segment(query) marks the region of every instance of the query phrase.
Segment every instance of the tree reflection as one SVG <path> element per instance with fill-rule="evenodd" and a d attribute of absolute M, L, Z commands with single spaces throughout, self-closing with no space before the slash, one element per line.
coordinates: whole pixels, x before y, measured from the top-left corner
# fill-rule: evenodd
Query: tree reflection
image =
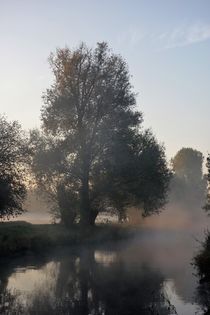
<path fill-rule="evenodd" d="M 6 314 L 51 315 L 65 315 L 84 315 L 88 314 L 95 315 L 103 315 L 156 314 L 164 315 L 169 314 L 176 314 L 176 312 L 164 296 L 162 288 L 164 279 L 160 273 L 154 270 L 149 269 L 146 265 L 139 266 L 133 264 L 131 269 L 121 258 L 117 257 L 110 259 L 110 254 L 106 257 L 106 253 L 102 252 L 98 252 L 96 257 L 94 250 L 83 250 L 77 255 L 65 256 L 56 267 L 56 272 L 48 275 L 55 278 L 50 279 L 51 288 L 43 285 L 34 289 L 32 294 L 25 301 L 25 305 L 19 305 L 20 311 L 19 313 L 17 303 L 21 301 L 14 292 L 12 302 L 8 299 L 7 304 L 12 309 Z M 1 295 L 1 300 L 10 293 L 2 288 Z M 16 312 L 14 312 L 14 300 L 16 304 Z"/>
<path fill-rule="evenodd" d="M 197 302 L 200 306 L 202 310 L 202 315 L 210 315 L 210 282 L 206 280 L 200 280 L 199 284 L 197 288 Z"/>

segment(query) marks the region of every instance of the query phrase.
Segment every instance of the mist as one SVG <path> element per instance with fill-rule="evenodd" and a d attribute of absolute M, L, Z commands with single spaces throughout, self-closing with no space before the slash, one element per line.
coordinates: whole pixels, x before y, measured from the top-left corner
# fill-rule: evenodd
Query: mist
<path fill-rule="evenodd" d="M 158 68 L 160 54 L 166 64 L 170 61 L 170 49 L 178 50 L 193 43 L 186 40 L 195 28 L 187 28 L 187 38 L 183 30 L 168 32 L 169 25 L 155 38 L 155 33 L 148 29 L 146 46 L 162 40 L 170 42 L 172 37 L 174 42 L 152 56 L 137 48 L 135 43 L 120 52 L 120 43 L 112 45 L 98 38 L 92 47 L 88 42 L 78 41 L 78 45 L 59 47 L 55 45 L 52 51 L 48 51 L 48 64 L 51 76 L 47 72 L 39 82 L 42 93 L 39 127 L 26 131 L 18 120 L 10 120 L 5 114 L 0 114 L 0 309 L 2 315 L 203 315 L 210 314 L 210 232 L 208 232 L 210 207 L 210 154 L 206 159 L 199 149 L 203 146 L 187 137 L 188 141 L 182 140 L 182 129 L 189 133 L 187 118 L 193 118 L 193 104 L 186 116 L 177 112 L 176 103 L 178 99 L 182 108 L 187 95 L 198 90 L 188 86 L 196 76 L 187 71 L 191 78 L 180 79 L 176 76 L 180 63 L 176 62 L 176 71 L 170 69 L 168 78 L 166 68 Z M 143 82 L 141 77 L 133 78 L 132 68 L 144 68 L 140 61 L 130 67 L 125 58 L 130 49 L 132 58 L 149 58 L 145 77 L 148 87 L 143 84 L 143 95 L 155 95 L 155 104 L 152 110 L 155 120 L 151 120 L 152 126 L 146 127 L 149 116 L 144 109 L 134 82 Z M 181 93 L 170 95 L 170 107 L 164 105 L 164 115 L 161 111 L 165 96 L 181 83 Z M 173 122 L 176 126 L 176 139 L 164 144 L 165 135 L 172 134 Z M 172 151 L 172 145 L 179 151 L 169 158 L 165 152 Z M 158 86 L 164 78 L 164 92 L 162 96 Z M 115 18 L 115 24 L 122 7 L 121 2 Z M 182 37 L 186 38 L 184 45 L 176 45 L 175 41 L 183 42 Z M 78 29 L 75 25 L 71 28 L 77 37 Z M 47 2 L 42 9 L 50 8 L 51 4 Z M 154 21 L 160 11 L 155 9 Z M 194 62 L 187 56 L 186 64 Z M 28 83 L 33 90 L 33 82 L 28 79 Z M 199 135 L 198 124 L 193 127 Z M 153 64 L 152 59 L 157 60 L 157 68 Z M 184 118 L 184 124 L 179 126 L 180 120 Z M 70 8 L 75 13 L 73 1 Z M 55 10 L 56 20 L 60 10 Z M 80 24 L 81 15 L 75 21 Z M 160 77 L 155 81 L 156 71 Z M 82 5 L 81 12 L 87 15 Z M 29 52 L 29 61 L 34 59 Z M 203 98 L 198 94 L 195 100 Z M 50 38 L 45 37 L 45 45 Z M 24 88 L 20 93 L 27 94 Z M 41 19 L 46 15 L 38 14 Z M 108 7 L 110 15 L 113 10 Z M 196 27 L 196 31 L 204 28 Z M 152 105 L 151 98 L 148 108 Z M 101 29 L 99 24 L 95 29 Z"/>

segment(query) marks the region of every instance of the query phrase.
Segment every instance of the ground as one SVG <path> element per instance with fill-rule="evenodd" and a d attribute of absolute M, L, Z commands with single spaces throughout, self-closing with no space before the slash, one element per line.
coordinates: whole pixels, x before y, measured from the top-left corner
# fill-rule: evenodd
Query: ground
<path fill-rule="evenodd" d="M 21 253 L 24 251 L 36 251 L 40 252 L 56 246 L 67 246 L 81 244 L 101 243 L 102 242 L 119 240 L 130 237 L 134 233 L 133 229 L 115 224 L 109 225 L 105 225 L 103 224 L 85 229 L 78 226 L 74 226 L 70 230 L 59 224 L 32 224 L 22 221 L 17 221 L 15 222 L 4 222 L 0 223 L 0 255 L 2 256 L 17 253 Z"/>

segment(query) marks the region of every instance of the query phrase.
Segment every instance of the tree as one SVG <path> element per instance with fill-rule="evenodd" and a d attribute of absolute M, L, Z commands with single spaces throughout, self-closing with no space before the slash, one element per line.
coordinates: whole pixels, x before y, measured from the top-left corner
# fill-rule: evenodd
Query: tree
<path fill-rule="evenodd" d="M 197 206 L 197 205 L 202 203 L 205 194 L 206 186 L 206 182 L 204 177 L 202 168 L 203 162 L 203 154 L 199 151 L 195 150 L 191 148 L 183 148 L 178 151 L 174 158 L 172 160 L 172 165 L 174 176 L 172 183 L 172 191 L 174 194 L 174 198 L 180 200 L 190 203 Z"/>
<path fill-rule="evenodd" d="M 206 166 L 207 168 L 208 173 L 207 176 L 207 182 L 208 186 L 207 190 L 206 203 L 204 207 L 204 208 L 208 213 L 210 209 L 210 155 L 208 155 L 207 160 Z"/>
<path fill-rule="evenodd" d="M 40 182 L 49 188 L 55 187 L 54 196 L 58 194 L 58 187 L 62 187 L 62 191 L 69 192 L 77 213 L 80 218 L 80 222 L 85 225 L 93 224 L 99 211 L 105 208 L 114 209 L 123 212 L 125 207 L 129 205 L 143 206 L 145 213 L 150 213 L 164 204 L 169 177 L 169 172 L 165 161 L 164 150 L 156 141 L 149 131 L 145 132 L 141 131 L 142 114 L 135 110 L 136 102 L 130 81 L 130 77 L 126 63 L 121 57 L 112 53 L 106 43 L 98 43 L 96 49 L 89 49 L 85 44 L 81 44 L 78 48 L 72 51 L 68 48 L 60 49 L 50 56 L 50 63 L 54 76 L 54 82 L 44 95 L 44 104 L 42 108 L 42 121 L 43 135 L 35 135 L 35 166 Z"/>
<path fill-rule="evenodd" d="M 174 158 L 172 159 L 172 163 L 173 169 L 176 174 L 179 178 L 182 178 L 189 182 L 196 182 L 201 181 L 203 177 L 202 166 L 203 161 L 203 157 L 202 153 L 198 151 L 191 148 L 182 148 L 182 149 L 178 151 Z"/>
<path fill-rule="evenodd" d="M 26 194 L 26 189 L 23 176 L 24 176 L 24 164 L 26 163 L 27 155 L 27 151 L 26 147 L 23 133 L 20 126 L 16 121 L 12 122 L 8 122 L 4 116 L 0 116 L 0 219 L 8 218 L 21 214 L 23 211 L 22 204 Z"/>

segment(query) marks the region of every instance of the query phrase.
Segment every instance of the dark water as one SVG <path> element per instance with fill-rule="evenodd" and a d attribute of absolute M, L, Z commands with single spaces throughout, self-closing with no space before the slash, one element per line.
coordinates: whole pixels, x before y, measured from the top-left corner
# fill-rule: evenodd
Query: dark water
<path fill-rule="evenodd" d="M 134 239 L 116 244 L 107 244 L 103 246 L 84 247 L 58 250 L 50 255 L 40 257 L 27 255 L 21 258 L 0 261 L 0 299 L 1 308 L 0 314 L 35 314 L 39 315 L 52 314 L 94 314 L 128 315 L 143 314 L 177 314 L 184 315 L 204 314 L 197 296 L 198 280 L 194 274 L 195 270 L 191 264 L 193 256 L 198 250 L 199 244 L 195 239 L 198 235 L 182 230 L 177 231 L 157 230 L 147 228 L 140 231 Z"/>

